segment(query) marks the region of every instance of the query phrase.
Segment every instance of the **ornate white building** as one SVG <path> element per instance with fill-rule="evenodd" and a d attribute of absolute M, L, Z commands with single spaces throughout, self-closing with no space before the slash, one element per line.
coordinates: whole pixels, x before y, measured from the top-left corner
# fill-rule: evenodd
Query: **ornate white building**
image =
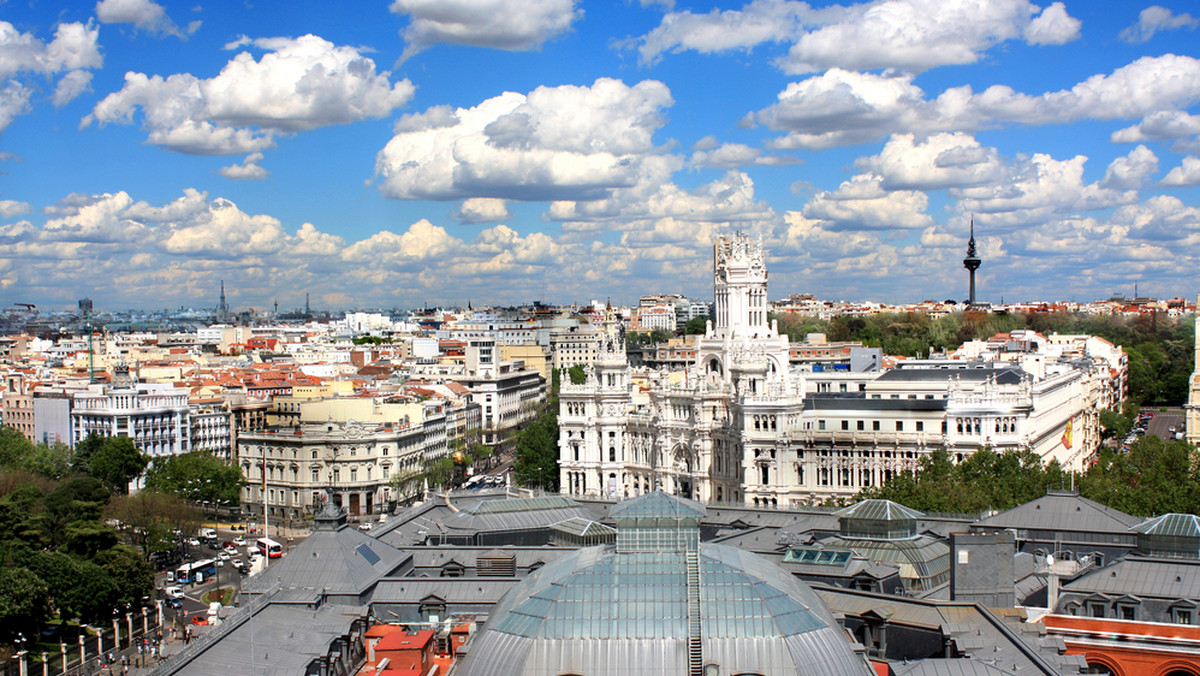
<path fill-rule="evenodd" d="M 714 320 L 696 346 L 695 359 L 686 369 L 674 372 L 632 369 L 626 358 L 623 332 L 613 316 L 608 318 L 598 355 L 583 384 L 563 383 L 560 392 L 560 489 L 563 494 L 620 497 L 659 490 L 702 501 L 787 505 L 851 496 L 900 472 L 914 470 L 923 456 L 941 447 L 960 460 L 984 446 L 998 450 L 1031 450 L 1046 460 L 1080 471 L 1099 445 L 1098 406 L 1109 403 L 1106 379 L 1074 363 L 1040 364 L 1032 373 L 1018 364 L 951 360 L 914 362 L 901 369 L 855 373 L 807 373 L 789 367 L 789 341 L 767 317 L 767 273 L 761 244 L 742 234 L 718 239 L 714 247 Z"/>

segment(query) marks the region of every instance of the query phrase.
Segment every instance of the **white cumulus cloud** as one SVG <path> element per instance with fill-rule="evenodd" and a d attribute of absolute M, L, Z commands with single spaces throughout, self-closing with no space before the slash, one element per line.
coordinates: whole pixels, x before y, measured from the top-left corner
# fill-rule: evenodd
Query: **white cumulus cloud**
<path fill-rule="evenodd" d="M 881 230 L 925 228 L 933 224 L 932 218 L 924 212 L 928 206 L 928 196 L 923 192 L 915 190 L 885 190 L 882 186 L 882 177 L 870 174 L 860 174 L 844 182 L 835 190 L 818 192 L 801 212 L 805 218 L 823 221 L 823 227 L 830 230 Z"/>
<path fill-rule="evenodd" d="M 855 164 L 861 169 L 868 170 L 881 177 L 881 186 L 886 189 L 918 189 L 925 190 L 972 186 L 996 182 L 1006 176 L 1004 163 L 995 148 L 984 147 L 971 135 L 959 132 L 934 134 L 920 141 L 912 134 L 901 134 L 892 136 L 878 155 L 859 159 Z"/>
<path fill-rule="evenodd" d="M 583 11 L 576 8 L 577 0 L 394 0 L 389 7 L 392 13 L 409 15 L 411 23 L 401 32 L 407 43 L 403 58 L 407 58 L 435 44 L 446 43 L 511 50 L 526 50 L 539 48 L 545 42 L 569 30 L 573 22 L 582 17 Z"/>
<path fill-rule="evenodd" d="M 959 207 L 963 212 L 976 213 L 976 220 L 1005 227 L 1048 221 L 1068 213 L 1102 209 L 1135 202 L 1137 198 L 1137 191 L 1124 189 L 1118 177 L 1145 177 L 1147 165 L 1152 162 L 1145 152 L 1134 150 L 1123 164 L 1115 161 L 1115 166 L 1127 168 L 1114 170 L 1110 167 L 1111 182 L 1085 183 L 1083 176 L 1087 157 L 1081 155 L 1065 160 L 1057 160 L 1047 154 L 1019 155 L 1007 166 L 1007 176 L 993 184 L 959 189 L 955 194 L 960 196 Z"/>
<path fill-rule="evenodd" d="M 900 68 L 914 73 L 945 65 L 975 63 L 988 49 L 1008 40 L 1022 40 L 1035 45 L 1062 44 L 1079 38 L 1080 21 L 1068 15 L 1061 1 L 1043 9 L 1025 0 L 883 0 L 815 9 L 807 3 L 791 0 L 754 0 L 742 8 L 697 14 L 687 10 L 666 13 L 659 26 L 635 41 L 642 64 L 652 64 L 665 53 L 692 50 L 703 53 L 750 49 L 766 42 L 792 43 L 788 53 L 778 64 L 785 72 L 796 74 L 820 71 L 835 67 L 862 70 Z"/>
<path fill-rule="evenodd" d="M 591 86 L 540 87 L 527 95 L 508 92 L 487 100 L 472 108 L 449 111 L 443 108 L 400 120 L 397 133 L 377 156 L 376 169 L 384 196 L 399 199 L 459 199 L 477 197 L 524 200 L 569 199 L 597 199 L 614 189 L 635 185 L 642 164 L 655 152 L 652 136 L 662 124 L 661 110 L 673 104 L 668 88 L 658 81 L 646 80 L 631 87 L 614 79 L 600 78 Z"/>
<path fill-rule="evenodd" d="M 1108 74 L 1097 74 L 1069 89 L 1031 95 L 996 84 L 977 94 L 969 85 L 948 89 L 933 99 L 927 99 L 910 75 L 877 75 L 833 68 L 820 75 L 790 84 L 777 96 L 777 102 L 749 116 L 749 120 L 786 134 L 771 141 L 772 148 L 817 149 L 875 141 L 896 133 L 970 131 L 1016 123 L 1029 125 L 1062 124 L 1087 119 L 1137 118 L 1185 107 L 1200 101 L 1200 59 L 1170 54 L 1158 57 L 1143 57 Z M 1121 140 L 1135 140 L 1130 132 Z"/>
<path fill-rule="evenodd" d="M 452 214 L 455 219 L 461 223 L 474 223 L 495 222 L 505 220 L 512 216 L 505 200 L 492 198 L 471 198 L 463 201 L 461 208 Z"/>
<path fill-rule="evenodd" d="M 1181 165 L 1170 170 L 1161 183 L 1165 186 L 1176 187 L 1188 187 L 1200 185 L 1200 157 L 1192 156 L 1188 156 L 1182 159 Z"/>
<path fill-rule="evenodd" d="M 1177 152 L 1200 152 L 1200 115 L 1192 115 L 1180 110 L 1164 110 L 1152 113 L 1135 125 L 1118 130 L 1111 135 L 1110 140 L 1115 143 L 1140 143 L 1148 141 L 1172 141 L 1171 149 Z"/>
<path fill-rule="evenodd" d="M 1147 42 L 1159 31 L 1165 30 L 1194 29 L 1200 25 L 1200 20 L 1186 13 L 1176 15 L 1169 9 L 1157 5 L 1153 5 L 1142 10 L 1136 23 L 1121 31 L 1118 38 L 1133 45 Z"/>
<path fill-rule="evenodd" d="M 7 219 L 11 219 L 28 214 L 32 207 L 29 203 L 14 200 L 0 199 L 0 218 Z"/>
<path fill-rule="evenodd" d="M 259 152 L 248 154 L 241 164 L 236 164 L 222 167 L 217 171 L 220 175 L 233 180 L 259 180 L 267 178 L 270 175 L 268 171 L 258 164 L 264 157 L 263 153 Z"/>
<path fill-rule="evenodd" d="M 87 89 L 92 76 L 87 70 L 102 67 L 103 60 L 98 41 L 99 28 L 90 23 L 65 23 L 57 25 L 53 40 L 45 43 L 30 32 L 21 32 L 8 21 L 0 21 L 0 87 L 0 132 L 5 131 L 15 118 L 32 110 L 30 103 L 34 89 L 29 82 L 31 76 L 40 76 L 52 79 L 60 73 L 65 73 L 56 84 L 52 100 L 55 106 L 64 105 Z"/>
<path fill-rule="evenodd" d="M 1100 185 L 1105 188 L 1126 189 L 1137 189 L 1142 187 L 1150 175 L 1158 169 L 1158 158 L 1150 149 L 1143 145 L 1139 145 L 1126 155 L 1115 159 L 1106 170 L 1106 174 Z"/>
<path fill-rule="evenodd" d="M 781 166 L 799 163 L 799 159 L 791 155 L 764 154 L 761 149 L 738 143 L 728 143 L 712 146 L 707 145 L 706 139 L 713 137 L 706 137 L 697 147 L 690 160 L 692 166 L 702 168 L 732 169 L 747 166 Z"/>
<path fill-rule="evenodd" d="M 150 0 L 101 0 L 95 7 L 96 15 L 99 21 L 106 24 L 131 24 L 141 30 L 154 34 L 167 34 L 182 37 L 186 34 L 167 15 L 164 7 Z M 200 22 L 190 23 L 186 32 L 188 34 L 193 33 L 199 28 Z"/>
<path fill-rule="evenodd" d="M 186 73 L 164 77 L 127 72 L 123 89 L 105 97 L 82 123 L 130 123 L 140 107 L 149 142 L 177 152 L 200 154 L 249 154 L 273 146 L 276 135 L 382 117 L 411 100 L 415 88 L 407 79 L 391 84 L 387 72 L 377 73 L 374 62 L 352 47 L 338 46 L 311 34 L 295 38 L 272 38 L 249 41 L 267 52 L 258 61 L 248 52 L 241 52 L 226 64 L 218 76 L 205 80 Z"/>

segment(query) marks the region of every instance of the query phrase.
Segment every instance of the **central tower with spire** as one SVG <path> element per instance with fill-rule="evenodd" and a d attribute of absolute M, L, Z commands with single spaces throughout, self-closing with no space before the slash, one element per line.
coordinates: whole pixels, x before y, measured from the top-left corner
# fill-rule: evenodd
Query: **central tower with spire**
<path fill-rule="evenodd" d="M 982 262 L 977 253 L 975 240 L 973 234 L 973 216 L 971 222 L 970 238 L 968 242 L 967 250 L 967 254 L 963 261 L 963 265 L 969 272 L 969 306 L 974 306 L 976 303 L 975 271 L 980 267 Z"/>

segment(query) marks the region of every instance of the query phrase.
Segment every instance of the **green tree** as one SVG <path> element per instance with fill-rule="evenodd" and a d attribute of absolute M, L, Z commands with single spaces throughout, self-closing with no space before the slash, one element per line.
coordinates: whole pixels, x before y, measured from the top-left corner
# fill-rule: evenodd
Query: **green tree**
<path fill-rule="evenodd" d="M 121 521 L 123 534 L 129 543 L 141 549 L 143 556 L 149 556 L 150 552 L 168 550 L 178 545 L 172 531 L 192 532 L 200 526 L 201 513 L 187 502 L 175 495 L 162 493 L 147 489 L 134 494 L 114 497 L 105 510 L 104 517 Z"/>
<path fill-rule="evenodd" d="M 581 365 L 575 364 L 568 369 L 568 375 L 572 384 L 577 385 L 583 385 L 586 381 L 586 369 Z"/>
<path fill-rule="evenodd" d="M 74 453 L 72 460 L 72 466 L 75 471 L 88 474 L 90 461 L 93 454 L 105 444 L 106 438 L 94 432 L 90 432 L 85 438 L 76 443 Z"/>
<path fill-rule="evenodd" d="M 53 444 L 38 443 L 25 459 L 23 466 L 27 470 L 52 479 L 61 479 L 71 473 L 73 453 L 67 445 L 61 442 L 57 442 Z"/>
<path fill-rule="evenodd" d="M 1149 435 L 1134 442 L 1126 454 L 1106 449 L 1080 480 L 1080 494 L 1113 508 L 1138 516 L 1148 516 L 1170 512 L 1195 514 L 1200 507 L 1200 481 L 1197 476 L 1194 447 L 1182 441 L 1166 442 Z"/>
<path fill-rule="evenodd" d="M 685 325 L 684 333 L 688 335 L 701 334 L 705 334 L 709 317 L 704 316 L 690 318 Z"/>
<path fill-rule="evenodd" d="M 10 642 L 18 633 L 23 633 L 29 638 L 44 623 L 50 612 L 48 589 L 45 582 L 27 568 L 17 567 L 0 568 L 0 637 Z"/>
<path fill-rule="evenodd" d="M 22 467 L 27 457 L 33 453 L 34 445 L 17 429 L 8 425 L 0 425 L 0 469 L 17 469 Z"/>
<path fill-rule="evenodd" d="M 540 416 L 519 433 L 516 441 L 514 471 L 517 481 L 525 486 L 540 488 L 549 492 L 556 492 L 558 488 L 558 451 L 557 447 L 558 431 L 557 419 L 554 414 L 548 413 Z"/>
<path fill-rule="evenodd" d="M 106 439 L 101 447 L 92 452 L 88 462 L 88 473 L 103 482 L 115 492 L 128 493 L 128 486 L 131 481 L 141 475 L 150 460 L 136 448 L 132 440 L 127 437 L 111 437 Z"/>
<path fill-rule="evenodd" d="M 152 566 L 132 548 L 119 545 L 102 553 L 96 559 L 107 577 L 115 583 L 117 590 L 116 603 L 140 606 L 141 599 L 150 595 L 154 588 L 154 571 Z"/>
<path fill-rule="evenodd" d="M 156 458 L 146 471 L 145 487 L 164 493 L 173 493 L 187 500 L 212 504 L 238 505 L 244 481 L 239 467 L 228 464 L 208 451 L 195 451 L 188 453 Z"/>
<path fill-rule="evenodd" d="M 1010 508 L 1043 495 L 1047 486 L 1059 486 L 1069 479 L 1055 461 L 1045 466 L 1037 455 L 1029 451 L 998 453 L 983 447 L 957 464 L 944 449 L 938 449 L 921 459 L 919 470 L 913 474 L 901 473 L 881 486 L 863 491 L 859 497 L 888 499 L 922 511 L 973 513 L 990 509 L 1001 510 Z"/>
<path fill-rule="evenodd" d="M 94 477 L 80 476 L 60 483 L 45 495 L 37 519 L 51 545 L 56 546 L 63 544 L 71 528 L 86 528 L 98 525 L 111 532 L 107 525 L 98 522 L 111 493 Z"/>

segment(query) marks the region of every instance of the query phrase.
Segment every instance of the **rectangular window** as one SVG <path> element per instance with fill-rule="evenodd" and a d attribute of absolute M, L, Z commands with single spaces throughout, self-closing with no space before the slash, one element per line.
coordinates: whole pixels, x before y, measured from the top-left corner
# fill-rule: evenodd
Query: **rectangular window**
<path fill-rule="evenodd" d="M 1176 623 L 1188 625 L 1192 624 L 1192 615 L 1191 611 L 1183 610 L 1175 610 L 1175 619 Z"/>
<path fill-rule="evenodd" d="M 862 432 L 865 428 L 865 421 L 860 420 L 858 421 L 857 422 L 857 430 Z"/>
<path fill-rule="evenodd" d="M 873 431 L 880 431 L 881 424 L 879 420 L 874 420 L 872 423 L 872 427 Z"/>
<path fill-rule="evenodd" d="M 844 430 L 849 430 L 849 421 L 845 420 L 841 420 L 841 429 Z"/>
<path fill-rule="evenodd" d="M 916 431 L 920 432 L 924 430 L 923 423 L 923 421 L 917 421 L 916 424 Z"/>
<path fill-rule="evenodd" d="M 1131 606 L 1124 605 L 1120 607 L 1121 620 L 1132 621 L 1136 620 L 1136 615 L 1135 608 Z"/>
<path fill-rule="evenodd" d="M 896 431 L 900 432 L 904 430 L 904 425 L 903 421 L 896 421 L 895 427 Z"/>
<path fill-rule="evenodd" d="M 819 420 L 818 423 L 818 429 L 820 430 L 824 430 L 826 429 L 824 420 Z"/>

